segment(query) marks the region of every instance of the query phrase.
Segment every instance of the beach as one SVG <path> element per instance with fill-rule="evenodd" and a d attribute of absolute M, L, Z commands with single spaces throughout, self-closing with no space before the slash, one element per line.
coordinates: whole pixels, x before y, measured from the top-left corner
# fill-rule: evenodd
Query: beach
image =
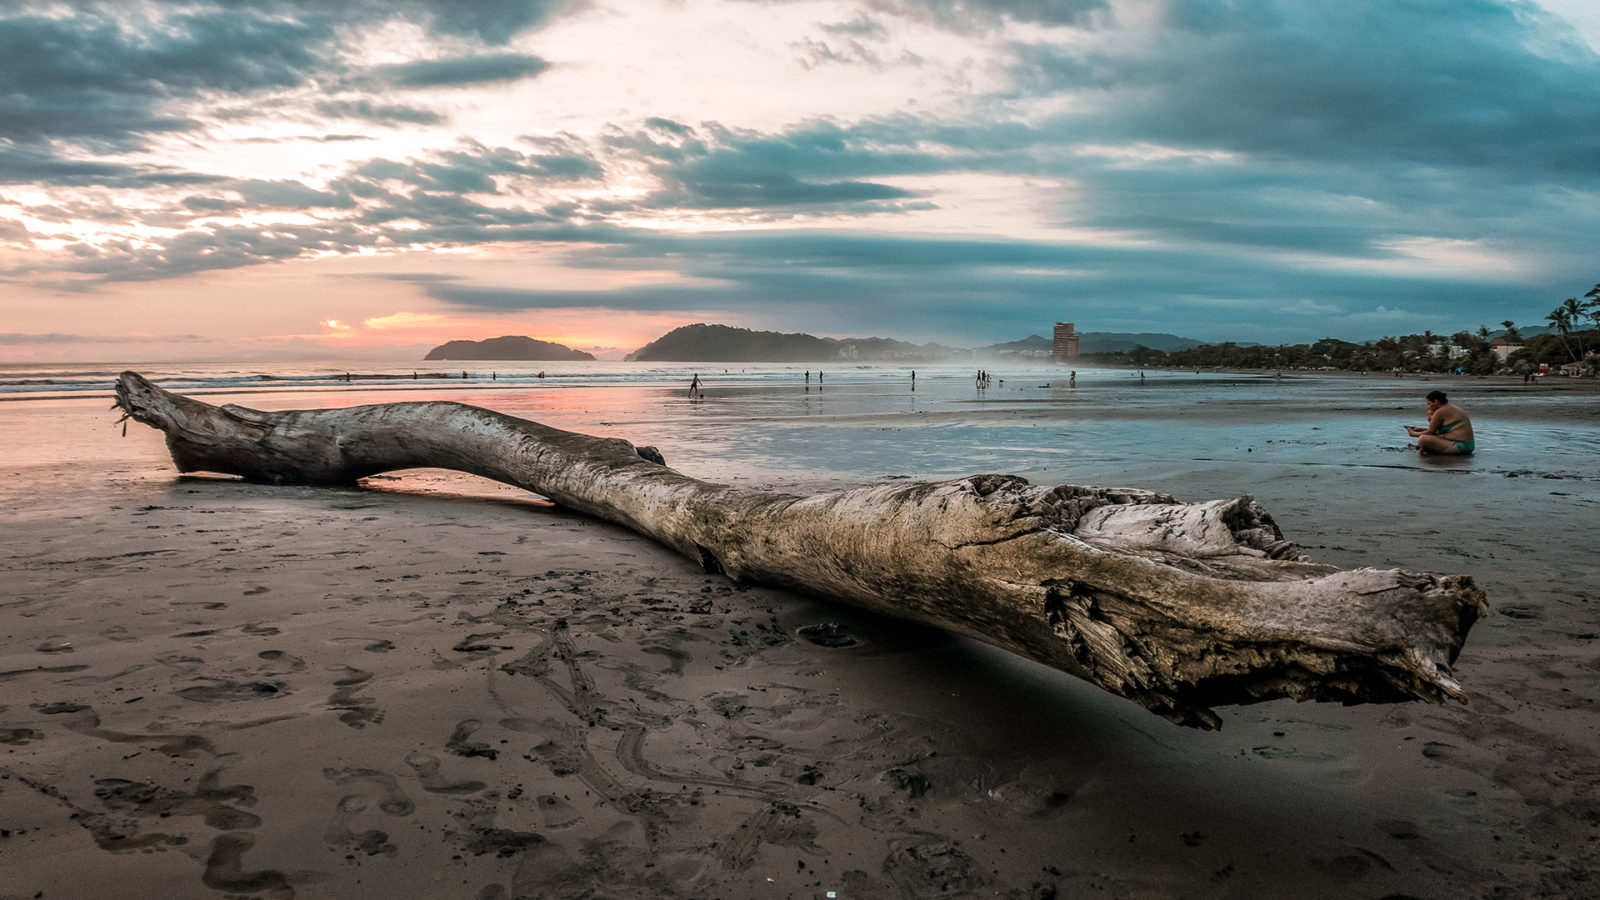
<path fill-rule="evenodd" d="M 1082 370 L 1074 388 L 1061 370 L 995 366 L 1002 383 L 978 390 L 967 367 L 906 368 L 829 366 L 825 388 L 799 381 L 801 367 L 704 366 L 529 381 L 531 367 L 407 385 L 400 367 L 368 381 L 185 381 L 209 402 L 288 409 L 430 399 L 462 400 L 560 427 L 659 447 L 670 467 L 710 481 L 805 493 L 883 481 L 1006 472 L 1035 481 L 1148 488 L 1193 501 L 1252 494 L 1317 562 L 1469 575 L 1487 592 L 1492 612 L 1474 628 L 1454 669 L 1471 702 L 1449 706 L 1268 703 L 1223 709 L 1220 732 L 1181 728 L 1074 678 L 968 640 L 807 596 L 735 584 L 648 540 L 505 486 L 434 469 L 377 476 L 354 488 L 278 487 L 175 473 L 159 433 L 109 412 L 109 391 L 44 390 L 0 402 L 6 458 L 0 489 L 0 639 L 0 897 L 896 898 L 1569 897 L 1593 894 L 1600 871 L 1600 569 L 1592 527 L 1600 508 L 1600 396 L 1586 383 L 1345 375 Z M 1480 449 L 1472 458 L 1418 459 L 1400 425 L 1422 422 L 1422 394 L 1437 387 L 1472 415 Z M 703 378 L 703 398 L 686 395 L 691 372 Z"/>

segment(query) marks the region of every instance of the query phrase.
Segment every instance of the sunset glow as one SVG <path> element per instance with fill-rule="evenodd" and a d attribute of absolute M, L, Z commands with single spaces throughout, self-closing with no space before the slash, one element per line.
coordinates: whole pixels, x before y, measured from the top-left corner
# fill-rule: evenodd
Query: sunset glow
<path fill-rule="evenodd" d="M 703 321 L 841 337 L 874 335 L 960 345 L 1016 340 L 1068 317 L 1088 331 L 1168 331 L 1203 340 L 1298 341 L 1537 320 L 1564 295 L 1595 281 L 1593 236 L 1600 232 L 1600 16 L 1582 2 L 1493 0 L 1459 9 L 1418 2 L 1321 6 L 1257 0 L 1209 8 L 1174 0 L 643 0 L 623 8 L 564 0 L 493 0 L 437 13 L 431 4 L 91 0 L 0 5 L 0 285 L 0 360 L 168 355 L 186 359 L 413 357 L 444 341 L 521 334 L 616 358 L 679 325 Z"/>

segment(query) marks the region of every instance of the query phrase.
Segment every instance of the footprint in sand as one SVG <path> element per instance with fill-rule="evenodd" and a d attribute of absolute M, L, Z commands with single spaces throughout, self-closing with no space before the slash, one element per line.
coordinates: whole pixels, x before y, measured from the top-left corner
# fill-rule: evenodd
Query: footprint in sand
<path fill-rule="evenodd" d="M 44 733 L 28 728 L 11 728 L 7 729 L 0 729 L 0 744 L 16 745 L 20 746 L 44 738 Z"/>
<path fill-rule="evenodd" d="M 197 735 L 171 734 L 155 734 L 133 735 L 102 728 L 100 716 L 90 707 L 68 702 L 60 702 L 48 704 L 33 704 L 31 708 L 44 715 L 65 715 L 63 725 L 72 731 L 111 742 L 153 745 L 156 750 L 169 756 L 185 757 L 201 752 L 215 754 L 216 750 L 209 740 Z"/>
<path fill-rule="evenodd" d="M 1356 879 L 1365 876 L 1376 867 L 1393 872 L 1396 868 L 1383 857 L 1371 851 L 1355 846 L 1352 853 L 1332 858 L 1313 856 L 1307 857 L 1312 867 L 1328 875 L 1345 879 Z"/>
<path fill-rule="evenodd" d="M 755 861 L 761 844 L 782 845 L 808 852 L 816 850 L 817 829 L 814 823 L 797 808 L 786 803 L 775 803 L 761 810 L 738 826 L 737 830 L 725 838 L 718 852 L 724 867 L 735 872 L 747 870 Z M 930 896 L 931 892 L 919 892 L 917 896 Z"/>
<path fill-rule="evenodd" d="M 256 837 L 246 832 L 234 832 L 219 836 L 213 842 L 202 878 L 203 883 L 211 889 L 239 894 L 264 894 L 273 898 L 292 898 L 295 894 L 284 873 L 276 870 L 245 871 L 242 864 L 242 855 L 254 846 Z"/>
<path fill-rule="evenodd" d="M 112 778 L 96 779 L 95 795 L 108 811 L 142 817 L 201 816 L 208 826 L 221 830 L 238 830 L 258 827 L 262 820 L 254 814 L 215 802 L 209 798 L 163 787 L 149 782 Z"/>
<path fill-rule="evenodd" d="M 348 666 L 340 665 L 328 667 L 332 671 L 345 673 L 334 680 L 335 690 L 328 700 L 329 709 L 340 710 L 339 720 L 352 728 L 362 728 L 369 724 L 379 724 L 384 720 L 384 714 L 373 698 L 358 696 L 360 686 L 373 678 L 371 673 Z"/>
<path fill-rule="evenodd" d="M 797 630 L 798 635 L 808 642 L 821 647 L 835 649 L 851 647 L 859 644 L 860 640 L 838 623 L 830 622 L 804 626 Z"/>
<path fill-rule="evenodd" d="M 581 815 L 569 802 L 553 794 L 546 794 L 535 799 L 546 829 L 558 830 L 570 827 L 581 820 Z"/>
<path fill-rule="evenodd" d="M 398 847 L 389 841 L 388 833 L 379 829 L 372 829 L 356 832 L 352 827 L 352 821 L 367 809 L 368 801 L 362 794 L 349 794 L 340 799 L 335 812 L 324 831 L 324 839 L 330 847 L 364 853 L 369 856 L 381 854 L 392 857 L 397 855 Z"/>
<path fill-rule="evenodd" d="M 484 757 L 495 761 L 499 752 L 484 742 L 469 741 L 470 736 L 481 728 L 482 723 L 478 720 L 468 719 L 458 723 L 452 735 L 446 744 L 447 749 L 459 756 L 468 757 Z"/>
<path fill-rule="evenodd" d="M 908 896 L 922 896 L 977 893 L 989 882 L 980 865 L 955 843 L 934 835 L 924 835 L 894 842 L 894 848 L 882 863 L 883 872 Z"/>
<path fill-rule="evenodd" d="M 415 805 L 401 789 L 396 779 L 392 776 L 375 770 L 360 768 L 346 768 L 342 769 L 324 768 L 323 775 L 341 786 L 365 785 L 375 790 L 379 797 L 378 808 L 384 812 L 396 816 L 410 815 L 415 809 Z"/>
<path fill-rule="evenodd" d="M 385 639 L 350 637 L 330 638 L 328 642 L 332 644 L 346 644 L 353 643 L 360 644 L 362 649 L 368 652 L 379 653 L 384 653 L 395 649 L 396 645 L 392 641 Z"/>
<path fill-rule="evenodd" d="M 220 766 L 209 771 L 203 775 L 196 789 L 196 795 L 215 802 L 229 801 L 252 807 L 256 801 L 254 786 L 244 783 L 225 785 L 221 783 L 220 775 L 225 767 Z M 238 754 L 228 754 L 229 758 L 237 758 Z"/>
<path fill-rule="evenodd" d="M 306 664 L 302 658 L 279 650 L 266 650 L 258 653 L 258 658 L 281 666 L 285 672 L 299 672 L 306 670 Z"/>
<path fill-rule="evenodd" d="M 685 664 L 690 658 L 689 654 L 672 646 L 656 644 L 641 647 L 641 652 L 656 654 L 665 657 L 668 666 L 663 673 L 682 677 Z"/>
<path fill-rule="evenodd" d="M 198 657 L 176 654 L 164 654 L 156 657 L 157 662 L 183 673 L 192 673 L 204 665 L 204 661 Z"/>
<path fill-rule="evenodd" d="M 180 689 L 174 692 L 187 700 L 198 702 L 229 702 L 269 699 L 288 693 L 284 682 L 260 680 L 247 682 L 235 682 L 230 680 L 214 678 L 207 678 L 208 683 Z"/>
<path fill-rule="evenodd" d="M 483 782 L 474 780 L 458 781 L 449 781 L 440 775 L 440 759 L 429 754 L 414 751 L 405 757 L 405 763 L 414 770 L 423 788 L 432 793 L 451 795 L 458 795 L 476 793 L 485 789 L 487 785 Z"/>

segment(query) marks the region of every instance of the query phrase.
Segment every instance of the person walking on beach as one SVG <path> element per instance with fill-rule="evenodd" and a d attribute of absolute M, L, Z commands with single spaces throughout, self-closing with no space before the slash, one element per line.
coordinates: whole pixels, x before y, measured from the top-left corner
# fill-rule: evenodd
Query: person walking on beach
<path fill-rule="evenodd" d="M 1417 446 L 1421 454 L 1462 455 L 1472 454 L 1476 448 L 1472 424 L 1463 410 L 1449 402 L 1444 391 L 1434 390 L 1426 394 L 1425 402 L 1428 413 L 1428 423 L 1425 427 L 1405 426 L 1409 435 L 1417 439 Z"/>
<path fill-rule="evenodd" d="M 1072 370 L 1069 375 L 1069 387 L 1076 387 L 1076 374 L 1075 370 Z"/>
<path fill-rule="evenodd" d="M 688 393 L 689 398 L 693 399 L 698 395 L 701 382 L 697 373 L 693 377 Z"/>

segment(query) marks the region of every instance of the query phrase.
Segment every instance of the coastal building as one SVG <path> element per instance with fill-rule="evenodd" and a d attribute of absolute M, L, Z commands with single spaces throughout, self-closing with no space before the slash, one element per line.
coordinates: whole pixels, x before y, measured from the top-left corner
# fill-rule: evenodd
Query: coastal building
<path fill-rule="evenodd" d="M 1490 348 L 1501 363 L 1507 362 L 1510 355 L 1516 351 L 1521 349 L 1523 345 L 1520 341 L 1513 341 L 1503 335 L 1490 340 Z"/>
<path fill-rule="evenodd" d="M 1076 361 L 1079 354 L 1079 334 L 1075 332 L 1075 327 L 1074 323 L 1055 322 L 1051 358 L 1056 364 L 1063 364 Z"/>
<path fill-rule="evenodd" d="M 1579 377 L 1600 373 L 1600 351 L 1590 352 L 1583 360 L 1559 365 L 1558 371 L 1561 375 L 1571 377 Z"/>

